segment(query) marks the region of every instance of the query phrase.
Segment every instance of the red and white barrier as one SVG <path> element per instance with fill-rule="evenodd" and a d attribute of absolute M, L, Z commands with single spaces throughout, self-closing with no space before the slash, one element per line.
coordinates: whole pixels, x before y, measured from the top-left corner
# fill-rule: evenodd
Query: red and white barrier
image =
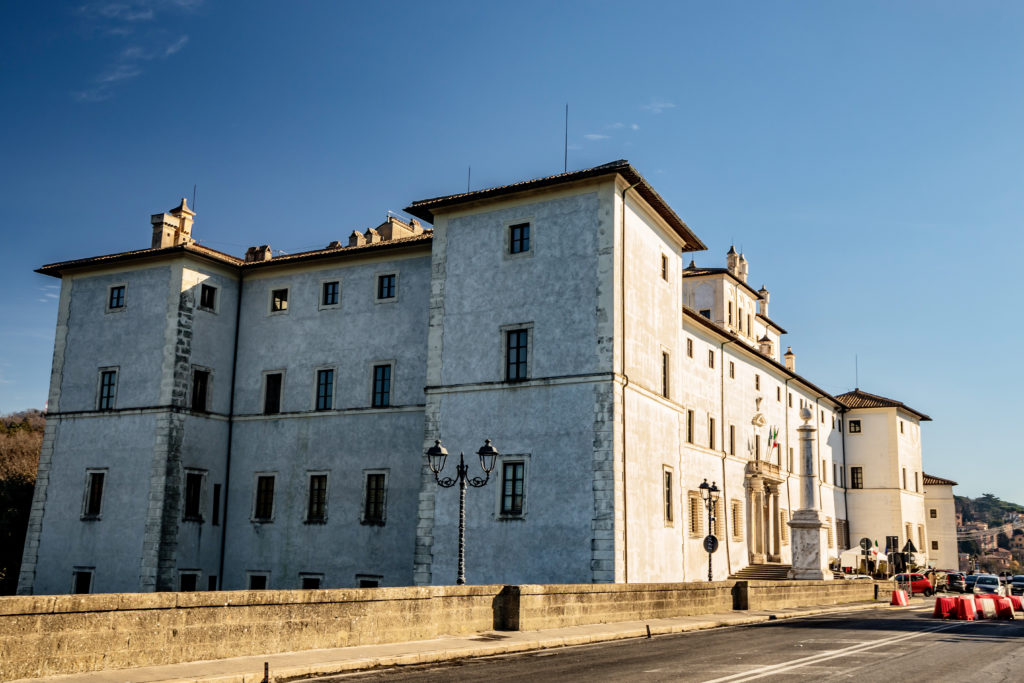
<path fill-rule="evenodd" d="M 1012 601 L 1005 597 L 1000 597 L 993 601 L 995 603 L 997 618 L 1003 620 L 1013 620 L 1014 617 Z"/>
<path fill-rule="evenodd" d="M 956 618 L 959 620 L 974 621 L 977 617 L 974 598 L 966 596 L 961 596 L 957 601 L 957 607 Z"/>
<path fill-rule="evenodd" d="M 980 595 L 975 597 L 976 608 L 978 617 L 988 619 L 997 619 L 997 613 L 995 600 Z"/>
<path fill-rule="evenodd" d="M 908 606 L 909 603 L 908 598 L 906 591 L 899 590 L 892 591 L 891 605 L 896 606 Z"/>
<path fill-rule="evenodd" d="M 1024 602 L 1022 602 L 1021 596 L 1014 596 L 1012 595 L 1007 597 L 1010 600 L 1013 607 L 1014 611 L 1019 612 L 1024 612 Z"/>

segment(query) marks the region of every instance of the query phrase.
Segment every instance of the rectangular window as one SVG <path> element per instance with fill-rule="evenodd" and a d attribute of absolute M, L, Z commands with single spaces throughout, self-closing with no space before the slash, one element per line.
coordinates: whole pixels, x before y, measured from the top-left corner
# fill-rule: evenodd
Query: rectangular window
<path fill-rule="evenodd" d="M 218 526 L 220 522 L 220 508 L 221 484 L 213 484 L 212 507 L 212 518 L 211 522 L 213 526 Z"/>
<path fill-rule="evenodd" d="M 760 457 L 761 451 L 761 438 L 760 434 L 755 434 L 755 442 L 754 451 L 755 460 L 759 460 L 761 456 Z"/>
<path fill-rule="evenodd" d="M 781 387 L 777 387 L 777 402 L 781 402 Z"/>
<path fill-rule="evenodd" d="M 217 579 L 217 575 L 209 575 L 208 580 L 207 591 L 216 591 L 218 588 Z"/>
<path fill-rule="evenodd" d="M 828 542 L 828 548 L 835 548 L 835 538 L 834 533 L 833 522 L 831 517 L 826 517 L 826 526 Z"/>
<path fill-rule="evenodd" d="M 939 546 L 938 541 L 931 541 L 931 549 L 934 550 L 938 550 Z"/>
<path fill-rule="evenodd" d="M 509 249 L 510 253 L 515 254 L 524 253 L 530 250 L 530 223 L 522 223 L 509 226 Z"/>
<path fill-rule="evenodd" d="M 729 375 L 730 379 L 734 379 L 735 377 L 735 366 L 734 362 L 730 361 L 729 364 Z"/>
<path fill-rule="evenodd" d="M 703 503 L 699 493 L 695 491 L 688 492 L 689 534 L 694 537 L 699 537 L 702 532 L 702 522 L 704 510 Z"/>
<path fill-rule="evenodd" d="M 661 259 L 661 274 L 663 280 L 668 281 L 668 257 L 662 254 Z"/>
<path fill-rule="evenodd" d="M 206 412 L 208 408 L 208 392 L 210 377 L 210 373 L 208 370 L 194 369 L 192 381 L 191 410 L 198 412 Z"/>
<path fill-rule="evenodd" d="M 183 518 L 188 521 L 203 521 L 201 510 L 201 500 L 204 476 L 204 472 L 188 471 L 185 474 L 184 513 Z"/>
<path fill-rule="evenodd" d="M 338 305 L 339 301 L 339 281 L 331 281 L 322 283 L 321 306 L 325 307 Z"/>
<path fill-rule="evenodd" d="M 863 468 L 860 466 L 854 466 L 850 468 L 851 482 L 851 489 L 864 489 L 863 474 Z"/>
<path fill-rule="evenodd" d="M 115 405 L 117 378 L 117 370 L 102 370 L 100 378 L 100 386 L 98 406 L 98 410 L 113 410 Z"/>
<path fill-rule="evenodd" d="M 789 447 L 788 452 L 788 470 L 793 473 L 794 470 L 794 451 L 792 447 Z"/>
<path fill-rule="evenodd" d="M 735 455 L 735 425 L 729 425 L 729 455 Z"/>
<path fill-rule="evenodd" d="M 392 274 L 378 275 L 377 286 L 377 300 L 392 299 L 396 297 L 396 274 Z"/>
<path fill-rule="evenodd" d="M 733 304 L 730 300 L 728 303 L 728 324 L 731 325 L 733 324 Z"/>
<path fill-rule="evenodd" d="M 334 369 L 323 369 L 317 371 L 317 387 L 316 410 L 322 411 L 332 409 L 333 401 L 333 393 L 334 373 Z"/>
<path fill-rule="evenodd" d="M 929 513 L 930 518 L 935 519 L 937 518 L 937 510 L 935 509 L 931 509 L 930 508 Z"/>
<path fill-rule="evenodd" d="M 686 344 L 686 350 L 688 358 L 693 358 L 694 353 L 694 349 L 693 340 L 687 337 Z"/>
<path fill-rule="evenodd" d="M 373 373 L 373 384 L 372 407 L 388 407 L 390 403 L 391 380 L 392 366 L 388 364 L 374 366 Z"/>
<path fill-rule="evenodd" d="M 826 461 L 823 457 L 821 460 L 821 466 L 819 474 L 823 483 L 827 483 L 827 472 Z"/>
<path fill-rule="evenodd" d="M 309 483 L 306 521 L 313 523 L 321 523 L 326 521 L 327 474 L 314 474 L 309 476 Z"/>
<path fill-rule="evenodd" d="M 510 516 L 518 516 L 523 514 L 525 465 L 523 462 L 504 462 L 502 468 L 501 503 L 500 514 Z"/>
<path fill-rule="evenodd" d="M 707 319 L 711 319 L 711 309 L 700 309 L 699 314 Z"/>
<path fill-rule="evenodd" d="M 914 474 L 914 488 L 915 492 L 919 492 L 919 473 L 915 471 Z"/>
<path fill-rule="evenodd" d="M 208 311 L 216 311 L 216 306 L 217 288 L 207 284 L 202 284 L 200 287 L 200 302 L 199 307 Z"/>
<path fill-rule="evenodd" d="M 739 306 L 738 310 L 737 321 L 738 329 L 742 334 L 743 328 L 743 309 Z"/>
<path fill-rule="evenodd" d="M 511 330 L 506 333 L 506 381 L 520 381 L 528 378 L 528 330 L 523 328 L 518 330 Z"/>
<path fill-rule="evenodd" d="M 380 577 L 374 578 L 369 578 L 357 575 L 357 582 L 359 588 L 376 588 L 380 586 Z"/>
<path fill-rule="evenodd" d="M 321 588 L 323 579 L 323 575 L 319 574 L 301 574 L 300 577 L 301 585 L 301 589 L 306 590 L 316 590 Z"/>
<path fill-rule="evenodd" d="M 743 517 L 742 513 L 743 507 L 742 501 L 734 500 L 731 503 L 731 531 L 733 540 L 740 541 L 743 539 Z"/>
<path fill-rule="evenodd" d="M 900 432 L 901 434 L 904 433 L 904 424 L 902 420 L 900 420 L 899 423 Z"/>
<path fill-rule="evenodd" d="M 102 501 L 105 478 L 105 471 L 87 471 L 85 497 L 82 516 L 86 519 L 99 519 L 102 509 Z"/>
<path fill-rule="evenodd" d="M 716 430 L 716 422 L 714 418 L 709 416 L 708 420 L 709 440 L 709 449 L 714 450 L 716 446 L 716 440 L 715 436 Z"/>
<path fill-rule="evenodd" d="M 181 571 L 179 574 L 179 592 L 194 592 L 198 590 L 198 586 L 200 575 L 198 572 L 192 571 Z"/>
<path fill-rule="evenodd" d="M 710 368 L 715 368 L 715 355 L 713 350 L 709 350 L 708 355 L 708 364 Z"/>
<path fill-rule="evenodd" d="M 271 297 L 270 311 L 273 313 L 280 312 L 284 312 L 288 310 L 288 299 L 289 291 L 287 288 L 285 288 L 272 290 Z"/>
<path fill-rule="evenodd" d="M 88 594 L 92 592 L 92 586 L 93 570 L 84 568 L 76 568 L 73 572 L 73 587 L 72 592 L 75 594 Z"/>
<path fill-rule="evenodd" d="M 248 578 L 248 590 L 266 590 L 268 587 L 268 574 L 264 573 L 249 573 Z"/>
<path fill-rule="evenodd" d="M 687 410 L 686 415 L 686 439 L 688 443 L 694 443 L 694 412 L 691 410 Z"/>
<path fill-rule="evenodd" d="M 761 386 L 760 378 L 759 374 L 755 374 L 755 390 L 760 390 Z"/>
<path fill-rule="evenodd" d="M 362 524 L 384 525 L 385 519 L 386 477 L 384 473 L 366 473 Z"/>
<path fill-rule="evenodd" d="M 904 490 L 908 490 L 907 483 L 907 472 L 906 468 L 902 468 L 902 487 Z"/>
<path fill-rule="evenodd" d="M 253 513 L 253 521 L 268 522 L 273 520 L 274 504 L 275 475 L 261 475 L 257 477 Z"/>
<path fill-rule="evenodd" d="M 124 308 L 125 304 L 125 292 L 126 288 L 124 285 L 110 286 L 108 304 L 108 309 L 112 310 Z"/>
<path fill-rule="evenodd" d="M 665 398 L 669 398 L 670 382 L 670 360 L 668 352 L 662 352 L 662 394 Z"/>
<path fill-rule="evenodd" d="M 861 433 L 861 420 L 849 420 L 848 424 L 849 430 L 848 428 L 849 433 Z"/>
<path fill-rule="evenodd" d="M 663 471 L 663 492 L 664 514 L 664 520 L 667 525 L 673 523 L 673 494 L 672 471 L 666 467 Z"/>
<path fill-rule="evenodd" d="M 782 544 L 788 544 L 789 540 L 788 511 L 780 511 L 780 533 Z"/>
<path fill-rule="evenodd" d="M 751 316 L 749 313 L 747 316 L 747 325 L 748 335 L 752 335 L 753 334 L 753 330 L 751 320 Z"/>
<path fill-rule="evenodd" d="M 793 398 L 792 393 L 788 393 L 788 407 L 792 407 L 793 403 Z"/>
<path fill-rule="evenodd" d="M 283 377 L 283 373 L 266 373 L 264 377 L 265 386 L 264 391 L 264 400 L 263 413 L 269 415 L 281 413 L 281 400 Z"/>

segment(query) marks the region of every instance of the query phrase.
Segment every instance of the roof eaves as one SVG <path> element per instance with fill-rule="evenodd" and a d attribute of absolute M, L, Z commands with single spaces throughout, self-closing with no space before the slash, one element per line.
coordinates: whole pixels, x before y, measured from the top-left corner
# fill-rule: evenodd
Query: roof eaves
<path fill-rule="evenodd" d="M 109 264 L 148 259 L 185 254 L 190 254 L 223 264 L 237 266 L 243 264 L 242 260 L 227 254 L 199 245 L 187 245 L 183 244 L 169 247 L 152 248 L 70 260 L 48 264 L 36 269 L 35 272 L 54 277 L 60 278 L 65 271 L 82 268 L 103 267 Z"/>
<path fill-rule="evenodd" d="M 734 275 L 726 268 L 715 268 L 711 267 L 703 268 L 698 267 L 697 270 L 683 269 L 683 277 L 697 277 L 713 275 L 725 275 L 731 279 L 734 283 L 745 288 L 759 300 L 762 298 L 759 292 L 751 286 Z"/>
<path fill-rule="evenodd" d="M 368 252 L 407 247 L 414 247 L 421 244 L 429 244 L 434 236 L 431 230 L 419 235 L 360 245 L 329 248 L 280 256 L 264 261 L 259 261 L 244 263 L 242 267 L 247 270 L 252 268 L 271 267 L 275 265 L 282 265 L 311 260 L 358 254 Z"/>

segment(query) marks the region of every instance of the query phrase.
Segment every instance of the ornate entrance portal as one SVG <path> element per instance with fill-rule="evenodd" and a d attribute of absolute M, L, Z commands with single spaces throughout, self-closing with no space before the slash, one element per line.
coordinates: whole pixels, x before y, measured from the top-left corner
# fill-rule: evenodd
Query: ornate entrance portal
<path fill-rule="evenodd" d="M 779 526 L 780 514 L 779 487 L 782 482 L 779 466 L 760 460 L 747 462 L 745 479 L 748 545 L 749 563 L 781 562 L 781 530 Z"/>

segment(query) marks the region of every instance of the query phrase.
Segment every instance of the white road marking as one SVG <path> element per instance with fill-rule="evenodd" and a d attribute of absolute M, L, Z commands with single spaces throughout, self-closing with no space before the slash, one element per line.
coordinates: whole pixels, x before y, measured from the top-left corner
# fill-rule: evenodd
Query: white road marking
<path fill-rule="evenodd" d="M 707 681 L 704 683 L 718 683 L 748 681 L 789 671 L 800 667 L 850 655 L 855 654 L 886 645 L 900 642 L 928 634 L 946 630 L 960 625 L 961 622 L 945 624 L 910 634 L 904 634 L 860 644 L 837 650 L 823 652 L 788 662 L 761 667 L 753 670 Z"/>

